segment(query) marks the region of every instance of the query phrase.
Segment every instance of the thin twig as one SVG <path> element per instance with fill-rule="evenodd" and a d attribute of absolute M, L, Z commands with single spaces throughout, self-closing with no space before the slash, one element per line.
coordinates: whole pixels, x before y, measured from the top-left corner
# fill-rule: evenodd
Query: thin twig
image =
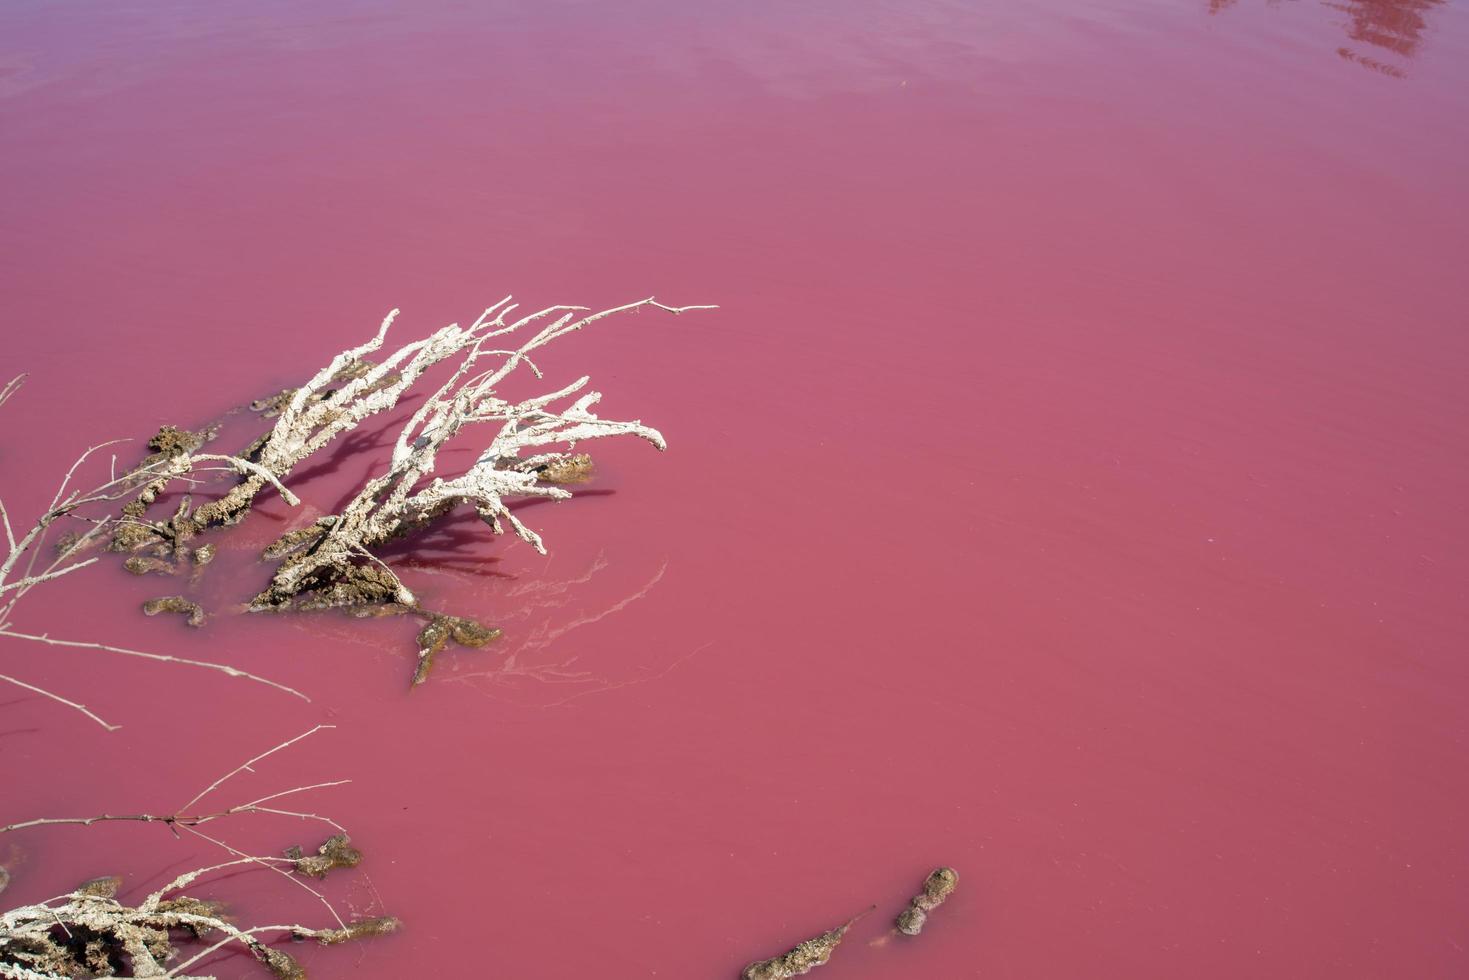
<path fill-rule="evenodd" d="M 187 803 L 170 814 L 104 814 L 86 817 L 50 818 L 33 819 L 0 827 L 0 834 L 39 826 L 58 825 L 72 825 L 89 826 L 98 822 L 126 821 L 163 824 L 172 827 L 192 827 L 227 817 L 248 813 L 277 813 L 322 821 L 343 832 L 344 828 L 329 818 L 318 815 L 276 810 L 260 805 L 304 792 L 344 785 L 351 781 L 347 779 L 326 781 L 289 788 L 212 813 L 190 814 L 184 812 L 239 773 L 252 770 L 255 764 L 323 729 L 333 729 L 334 725 L 318 725 L 308 731 L 276 745 L 214 781 Z"/>
<path fill-rule="evenodd" d="M 311 698 L 296 689 L 272 680 L 226 664 L 202 661 L 123 648 L 101 643 L 57 639 L 45 634 L 29 634 L 6 628 L 0 630 L 0 635 L 70 648 L 99 650 L 161 662 L 180 664 L 214 670 L 232 677 L 242 678 L 266 685 L 310 702 Z"/>
<path fill-rule="evenodd" d="M 72 708 L 83 714 L 107 730 L 112 731 L 118 730 L 122 726 L 109 723 L 91 711 L 83 705 L 65 698 L 48 690 L 32 685 L 11 676 L 0 674 L 0 680 L 33 692 Z"/>
<path fill-rule="evenodd" d="M 274 754 L 299 742 L 321 730 L 333 729 L 337 726 L 326 724 L 318 724 L 309 730 L 275 746 L 253 757 L 233 770 L 216 780 L 179 808 L 180 812 L 190 808 L 230 779 L 242 772 L 251 771 L 254 764 Z"/>

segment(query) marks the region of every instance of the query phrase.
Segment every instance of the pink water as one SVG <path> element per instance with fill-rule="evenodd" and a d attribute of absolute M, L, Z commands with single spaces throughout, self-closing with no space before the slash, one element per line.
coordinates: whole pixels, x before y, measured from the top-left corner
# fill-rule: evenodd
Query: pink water
<path fill-rule="evenodd" d="M 172 808 L 252 753 L 321 723 L 336 724 L 220 795 L 225 804 L 306 782 L 352 778 L 309 801 L 350 828 L 369 860 L 328 892 L 344 909 L 398 913 L 406 931 L 386 941 L 304 954 L 316 976 L 726 977 L 877 902 L 822 975 L 877 977 L 1448 977 L 1469 975 L 1469 714 L 1464 255 L 1469 254 L 1469 8 L 1453 0 L 1311 2 L 755 3 L 171 4 L 10 4 L 0 14 L 0 253 L 4 374 L 31 371 L 30 385 L 3 410 L 1 485 L 11 513 L 31 514 L 85 444 L 190 422 L 295 381 L 400 307 L 402 339 L 466 318 L 509 291 L 533 305 L 661 299 L 723 308 L 677 319 L 645 312 L 572 339 L 542 363 L 558 379 L 590 371 L 611 415 L 660 425 L 672 448 L 604 445 L 594 494 L 521 513 L 547 536 L 549 559 L 463 524 L 395 560 L 424 597 L 506 627 L 498 649 L 447 654 L 430 684 L 409 695 L 410 624 L 229 615 L 248 588 L 210 578 L 215 617 L 202 634 L 137 614 L 140 600 L 177 587 L 95 567 L 26 600 L 15 627 L 236 663 L 310 693 L 311 704 L 220 676 L 0 640 L 0 671 L 64 693 L 124 727 L 113 734 L 18 688 L 0 693 L 0 819 Z M 5 904 L 47 897 L 99 872 L 127 873 L 131 896 L 219 852 L 155 826 L 35 829 L 0 841 L 15 874 Z M 881 942 L 903 901 L 936 863 L 958 867 L 962 887 L 919 940 Z M 221 885 L 245 918 L 323 915 L 288 884 L 241 878 Z M 257 815 L 214 827 L 237 846 L 272 852 L 315 831 Z M 331 508 L 377 457 L 346 455 L 301 488 L 309 508 Z M 276 499 L 231 541 L 238 556 L 298 518 Z M 240 957 L 214 972 L 253 975 Z"/>

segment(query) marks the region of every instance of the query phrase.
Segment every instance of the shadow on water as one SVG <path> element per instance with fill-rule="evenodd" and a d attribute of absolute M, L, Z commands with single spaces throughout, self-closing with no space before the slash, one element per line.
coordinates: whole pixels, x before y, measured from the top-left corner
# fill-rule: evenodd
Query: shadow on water
<path fill-rule="evenodd" d="M 1339 46 L 1336 53 L 1342 58 L 1384 75 L 1399 78 L 1407 77 L 1404 63 L 1417 55 L 1429 28 L 1427 17 L 1430 11 L 1443 6 L 1446 0 L 1321 0 L 1323 6 L 1346 15 L 1347 19 L 1342 25 L 1353 46 Z M 1208 0 L 1208 13 L 1217 14 L 1235 5 L 1239 0 Z M 1279 6 L 1279 0 L 1266 0 L 1272 6 Z"/>
<path fill-rule="evenodd" d="M 503 544 L 503 535 L 494 535 L 475 512 L 467 508 L 460 509 L 422 531 L 388 543 L 380 551 L 381 557 L 396 568 L 453 571 L 482 576 L 515 578 L 493 568 L 502 558 L 491 552 Z M 560 502 L 544 498 L 533 498 L 507 501 L 508 509 L 518 514 L 528 509 Z M 595 489 L 579 489 L 575 496 L 582 498 L 613 496 L 617 491 L 607 488 Z"/>

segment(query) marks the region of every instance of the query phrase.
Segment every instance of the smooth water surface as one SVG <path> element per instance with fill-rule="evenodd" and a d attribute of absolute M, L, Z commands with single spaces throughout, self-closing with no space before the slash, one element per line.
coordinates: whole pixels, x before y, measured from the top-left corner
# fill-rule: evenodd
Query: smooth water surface
<path fill-rule="evenodd" d="M 347 825 L 369 860 L 327 892 L 345 910 L 397 912 L 408 924 L 395 939 L 303 954 L 315 976 L 726 977 L 875 903 L 823 977 L 1451 977 L 1469 974 L 1469 673 L 1464 260 L 1469 251 L 1469 8 L 1459 0 L 820 2 L 72 4 L 24 1 L 0 10 L 0 362 L 31 381 L 0 413 L 0 487 L 12 515 L 33 515 L 80 448 L 191 423 L 298 381 L 400 306 L 404 341 L 514 293 L 531 306 L 659 299 L 722 306 L 678 319 L 645 311 L 571 339 L 541 362 L 554 380 L 591 372 L 609 417 L 643 417 L 670 438 L 664 457 L 641 444 L 599 446 L 600 477 L 579 500 L 520 512 L 547 537 L 550 558 L 461 521 L 391 558 L 426 599 L 504 626 L 497 648 L 446 654 L 431 683 L 409 694 L 411 623 L 232 615 L 257 578 L 208 577 L 200 589 L 216 615 L 201 633 L 138 614 L 138 602 L 181 585 L 94 567 L 26 599 L 15 628 L 234 663 L 309 692 L 310 704 L 249 683 L 189 669 L 0 640 L 0 672 L 55 689 L 124 727 L 114 733 L 15 687 L 0 692 L 0 819 L 171 809 L 248 756 L 320 723 L 335 724 L 218 794 L 223 805 L 312 781 L 352 779 L 300 802 Z M 106 871 L 129 875 L 129 896 L 222 852 L 154 826 L 38 829 L 0 839 L 15 879 L 4 902 L 34 901 Z M 937 863 L 960 869 L 961 889 L 916 942 L 891 939 L 889 920 Z M 256 874 L 220 884 L 244 919 L 323 916 L 309 895 Z M 305 515 L 332 509 L 383 453 L 366 440 L 304 475 Z M 211 826 L 233 845 L 272 854 L 317 828 L 251 815 Z M 274 498 L 227 542 L 236 564 L 302 517 Z M 238 956 L 213 967 L 221 977 L 254 975 Z"/>

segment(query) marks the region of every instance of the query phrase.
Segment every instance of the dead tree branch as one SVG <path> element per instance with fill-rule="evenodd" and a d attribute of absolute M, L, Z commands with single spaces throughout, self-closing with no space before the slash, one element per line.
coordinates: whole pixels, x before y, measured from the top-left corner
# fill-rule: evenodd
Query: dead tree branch
<path fill-rule="evenodd" d="M 511 513 L 505 499 L 515 497 L 568 498 L 572 494 L 554 481 L 571 452 L 542 451 L 545 447 L 622 434 L 640 437 L 661 450 L 666 446 L 660 432 L 638 421 L 601 420 L 592 410 L 602 395 L 586 391 L 587 376 L 543 395 L 512 402 L 499 396 L 497 388 L 523 364 L 538 380 L 543 374 L 530 355 L 556 340 L 616 314 L 651 306 L 674 314 L 711 307 L 670 307 L 650 298 L 579 317 L 581 307 L 554 306 L 511 321 L 509 316 L 517 307 L 505 299 L 488 309 L 466 330 L 453 325 L 433 335 L 416 357 L 461 358 L 452 376 L 427 398 L 399 432 L 387 470 L 366 484 L 339 514 L 320 519 L 314 527 L 283 536 L 266 555 L 286 558 L 267 590 L 255 598 L 252 609 L 280 608 L 311 592 L 329 604 L 392 602 L 414 607 L 418 600 L 389 568 L 363 564 L 383 543 L 417 529 L 463 505 L 470 506 L 499 534 L 507 522 L 519 537 L 544 554 L 542 538 Z M 485 423 L 498 426 L 489 444 L 463 473 L 419 486 L 437 470 L 440 450 L 465 427 Z M 402 389 L 395 385 L 378 390 L 353 404 L 352 418 L 393 407 Z M 279 417 L 273 436 L 286 446 L 308 445 L 314 435 L 279 436 L 283 429 L 300 428 L 306 417 L 288 410 Z M 382 338 L 382 331 L 372 343 L 339 356 L 312 382 L 316 384 Z M 497 340 L 538 326 L 528 339 L 515 348 Z"/>

